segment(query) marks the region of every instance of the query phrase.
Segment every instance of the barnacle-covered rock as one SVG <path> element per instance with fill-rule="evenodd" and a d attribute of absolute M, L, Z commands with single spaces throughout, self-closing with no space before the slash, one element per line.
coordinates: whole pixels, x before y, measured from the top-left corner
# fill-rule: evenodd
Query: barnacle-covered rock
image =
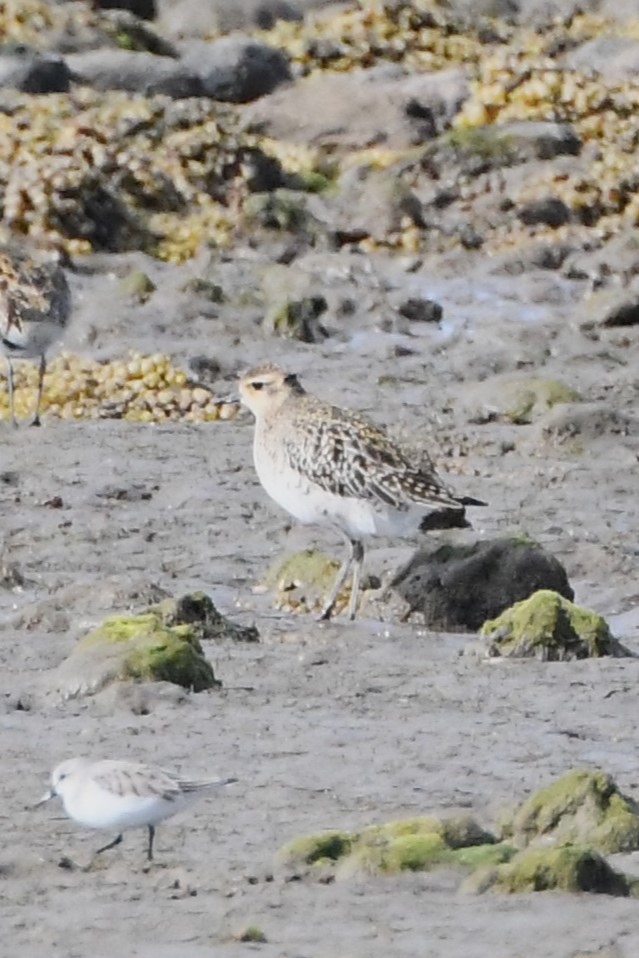
<path fill-rule="evenodd" d="M 46 415 L 67 419 L 103 419 L 116 418 L 142 422 L 162 422 L 168 420 L 183 420 L 198 422 L 233 418 L 238 410 L 237 404 L 217 401 L 209 389 L 201 385 L 191 385 L 186 373 L 173 365 L 169 357 L 160 353 L 148 356 L 131 352 L 126 358 L 107 361 L 99 361 L 65 353 L 50 362 L 45 380 L 42 409 Z M 35 363 L 16 363 L 15 382 L 15 407 L 18 418 L 26 418 L 34 408 L 38 376 Z M 7 419 L 9 414 L 7 390 L 3 371 L 0 375 L 0 419 Z"/>
<path fill-rule="evenodd" d="M 92 250 L 121 251 L 140 249 L 172 260 L 190 257 L 203 242 L 226 244 L 235 225 L 234 209 L 250 189 L 263 188 L 255 179 L 255 170 L 280 168 L 276 158 L 261 153 L 256 137 L 241 131 L 238 117 L 229 108 L 196 99 L 174 101 L 162 96 L 144 97 L 110 90 L 107 94 L 85 88 L 75 91 L 73 97 L 55 93 L 46 97 L 12 94 L 9 108 L 0 115 L 0 198 L 5 226 L 16 233 L 47 240 L 75 254 Z"/>

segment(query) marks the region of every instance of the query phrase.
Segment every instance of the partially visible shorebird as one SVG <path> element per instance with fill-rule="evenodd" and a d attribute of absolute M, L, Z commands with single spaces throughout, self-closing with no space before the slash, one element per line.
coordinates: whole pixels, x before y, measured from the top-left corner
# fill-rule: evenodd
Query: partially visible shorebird
<path fill-rule="evenodd" d="M 466 525 L 464 506 L 485 506 L 479 499 L 457 496 L 442 483 L 429 459 L 414 460 L 381 429 L 359 415 L 329 404 L 306 392 L 296 376 L 268 362 L 251 369 L 241 377 L 239 385 L 241 400 L 256 417 L 253 450 L 256 472 L 267 494 L 303 524 L 327 525 L 340 531 L 348 539 L 348 551 L 320 616 L 328 620 L 352 565 L 353 574 L 348 613 L 350 619 L 355 619 L 366 537 L 378 535 L 407 535 L 421 529 Z"/>
<path fill-rule="evenodd" d="M 46 354 L 50 346 L 63 335 L 71 314 L 71 295 L 63 269 L 60 265 L 53 263 L 38 263 L 25 253 L 6 248 L 0 250 L 0 345 L 7 361 L 7 383 L 11 421 L 16 426 L 14 398 L 13 359 L 39 359 L 39 377 L 35 413 L 31 425 L 40 425 L 40 410 L 46 366 Z"/>
<path fill-rule="evenodd" d="M 50 789 L 34 807 L 38 807 L 56 796 L 60 797 L 67 815 L 80 824 L 94 829 L 113 829 L 118 831 L 116 838 L 96 851 L 95 856 L 120 844 L 125 829 L 147 826 L 149 835 L 147 850 L 147 860 L 153 860 L 153 845 L 156 825 L 186 808 L 203 792 L 236 783 L 235 778 L 195 780 L 183 779 L 155 766 L 119 760 L 92 761 L 84 758 L 72 758 L 61 763 L 52 772 Z"/>

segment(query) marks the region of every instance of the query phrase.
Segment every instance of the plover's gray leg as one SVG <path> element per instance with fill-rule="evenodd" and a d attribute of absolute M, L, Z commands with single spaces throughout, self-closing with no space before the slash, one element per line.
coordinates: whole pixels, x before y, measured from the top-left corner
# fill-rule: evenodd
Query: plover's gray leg
<path fill-rule="evenodd" d="M 46 358 L 44 352 L 40 358 L 39 371 L 38 388 L 36 402 L 35 415 L 30 425 L 35 426 L 41 426 L 40 415 L 40 408 L 43 391 L 44 378 L 46 370 Z"/>
<path fill-rule="evenodd" d="M 355 563 L 353 586 L 348 612 L 350 617 L 355 618 L 352 613 L 353 599 L 353 590 L 355 590 L 355 602 L 359 583 L 359 578 L 364 551 L 361 541 L 348 538 L 348 553 L 338 572 L 333 586 L 320 616 L 320 620 L 330 620 L 336 600 L 346 580 L 352 564 Z"/>
<path fill-rule="evenodd" d="M 364 547 L 362 542 L 358 540 L 351 540 L 352 550 L 353 572 L 351 594 L 348 609 L 348 615 L 350 620 L 354 620 L 356 616 L 358 595 L 364 558 Z"/>

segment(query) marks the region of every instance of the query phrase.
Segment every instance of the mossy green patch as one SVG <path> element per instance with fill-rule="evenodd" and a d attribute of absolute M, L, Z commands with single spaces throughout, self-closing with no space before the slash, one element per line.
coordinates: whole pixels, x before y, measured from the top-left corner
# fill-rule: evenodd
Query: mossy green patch
<path fill-rule="evenodd" d="M 276 607 L 294 611 L 308 612 L 317 611 L 330 591 L 341 564 L 320 551 L 308 549 L 296 552 L 275 560 L 270 566 L 262 580 L 261 585 L 275 592 L 274 603 Z M 347 583 L 339 598 L 336 608 L 338 613 L 348 600 L 347 589 L 351 587 Z"/>
<path fill-rule="evenodd" d="M 504 861 L 506 855 L 505 848 L 495 844 L 495 838 L 467 816 L 442 820 L 431 815 L 367 827 L 355 833 L 336 831 L 296 839 L 284 846 L 278 855 L 279 863 L 288 867 L 313 866 L 331 866 L 340 879 L 362 874 L 372 875 L 395 874 L 404 871 L 423 871 L 445 864 L 467 868 L 478 862 Z M 469 853 L 472 846 L 475 850 L 474 856 Z"/>
<path fill-rule="evenodd" d="M 322 864 L 330 861 L 334 862 L 349 854 L 353 843 L 353 837 L 347 832 L 334 830 L 316 835 L 299 837 L 287 843 L 278 853 L 279 862 L 288 865 L 313 865 Z"/>
<path fill-rule="evenodd" d="M 487 161 L 496 166 L 509 165 L 515 160 L 516 151 L 511 137 L 491 124 L 490 126 L 472 128 L 468 127 L 455 128 L 447 132 L 442 138 L 444 142 L 456 150 L 470 156 L 475 156 Z"/>
<path fill-rule="evenodd" d="M 495 619 L 485 622 L 479 633 L 488 641 L 487 655 L 497 657 L 532 657 L 547 661 L 562 661 L 592 657 L 629 655 L 628 651 L 612 636 L 605 620 L 597 614 L 576 605 L 553 590 L 539 590 L 528 598 L 516 603 Z"/>
<path fill-rule="evenodd" d="M 630 852 L 639 849 L 639 809 L 633 801 L 622 795 L 611 777 L 599 770 L 575 769 L 535 793 L 516 810 L 511 820 L 505 824 L 504 832 L 520 845 L 527 845 L 540 838 L 547 840 L 550 836 L 555 842 L 587 845 L 602 853 Z"/>
<path fill-rule="evenodd" d="M 541 378 L 531 378 L 516 384 L 512 384 L 511 393 L 507 400 L 507 406 L 503 413 L 503 418 L 515 424 L 525 424 L 531 422 L 535 415 L 549 410 L 558 404 L 576 402 L 582 399 L 578 393 L 559 381 Z"/>
<path fill-rule="evenodd" d="M 494 843 L 481 844 L 454 849 L 451 854 L 451 862 L 467 869 L 474 870 L 507 862 L 517 853 L 517 849 L 508 842 L 498 842 Z"/>
<path fill-rule="evenodd" d="M 525 893 L 541 891 L 588 892 L 622 896 L 630 895 L 630 886 L 625 876 L 615 871 L 599 854 L 588 847 L 573 845 L 566 845 L 556 848 L 532 848 L 521 852 L 508 862 L 476 871 L 462 885 L 462 892 L 482 892 L 489 888 L 508 893 Z"/>
<path fill-rule="evenodd" d="M 155 285 L 149 277 L 141 270 L 134 269 L 121 279 L 119 284 L 121 292 L 128 297 L 141 303 L 145 303 L 156 289 Z"/>
<path fill-rule="evenodd" d="M 168 626 L 164 624 L 159 613 L 150 611 L 137 615 L 111 617 L 79 641 L 67 662 L 72 662 L 74 656 L 79 662 L 93 652 L 109 661 L 108 678 L 103 682 L 130 679 L 172 682 L 198 692 L 220 684 L 215 678 L 212 667 L 204 655 L 200 642 L 189 625 L 183 624 Z"/>

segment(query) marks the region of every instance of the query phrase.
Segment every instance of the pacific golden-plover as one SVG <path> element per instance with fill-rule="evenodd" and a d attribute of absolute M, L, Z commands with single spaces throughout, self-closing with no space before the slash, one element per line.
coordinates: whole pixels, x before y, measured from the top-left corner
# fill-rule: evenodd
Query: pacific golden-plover
<path fill-rule="evenodd" d="M 15 426 L 13 359 L 39 359 L 39 377 L 35 413 L 32 424 L 40 425 L 40 409 L 46 365 L 46 354 L 50 346 L 61 337 L 67 325 L 71 312 L 71 295 L 63 269 L 57 264 L 36 262 L 25 253 L 4 249 L 0 253 L 0 343 L 7 362 L 7 383 L 11 421 Z"/>
<path fill-rule="evenodd" d="M 119 831 L 116 838 L 96 851 L 97 855 L 121 843 L 123 830 L 139 827 L 148 827 L 147 858 L 153 859 L 153 844 L 156 824 L 187 808 L 201 793 L 235 783 L 237 778 L 220 778 L 190 781 L 174 775 L 155 766 L 117 760 L 92 761 L 84 758 L 72 758 L 63 762 L 54 769 L 51 778 L 51 787 L 37 804 L 38 806 L 59 795 L 69 817 L 84 826 L 96 829 L 111 829 Z"/>
<path fill-rule="evenodd" d="M 364 540 L 375 535 L 406 535 L 416 532 L 418 528 L 437 527 L 434 514 L 443 511 L 458 519 L 452 525 L 464 525 L 464 506 L 485 506 L 480 500 L 455 495 L 440 480 L 430 460 L 410 458 L 384 431 L 361 416 L 330 404 L 306 392 L 296 376 L 269 362 L 250 369 L 240 378 L 240 398 L 255 416 L 253 455 L 258 477 L 266 492 L 301 523 L 324 525 L 338 529 L 348 539 L 348 552 L 321 613 L 323 619 L 330 618 L 338 595 L 352 566 L 353 574 L 348 614 L 354 620 L 364 555 Z"/>

